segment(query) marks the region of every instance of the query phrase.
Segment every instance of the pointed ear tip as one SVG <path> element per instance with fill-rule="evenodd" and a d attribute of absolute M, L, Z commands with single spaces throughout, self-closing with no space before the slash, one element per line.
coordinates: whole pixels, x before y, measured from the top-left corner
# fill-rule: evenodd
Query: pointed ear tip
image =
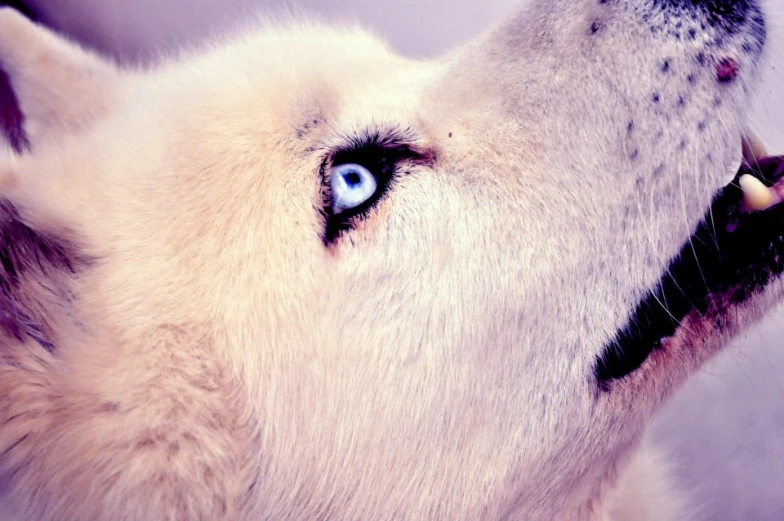
<path fill-rule="evenodd" d="M 29 19 L 34 20 L 36 19 L 36 15 L 35 10 L 28 0 L 2 0 L 2 7 L 9 7 L 17 11 L 22 14 Z"/>
<path fill-rule="evenodd" d="M 74 129 L 90 124 L 111 109 L 114 98 L 118 91 L 120 69 L 111 61 L 90 49 L 46 26 L 33 22 L 11 8 L 0 6 L 0 68 L 4 77 L 0 78 L 0 146 L 7 140 L 19 151 L 36 148 L 37 143 L 47 135 L 58 138 Z"/>
<path fill-rule="evenodd" d="M 14 8 L 3 5 L 0 8 L 0 60 L 14 62 L 19 48 L 36 47 L 40 45 L 35 42 L 48 40 L 44 35 L 49 32 L 42 26 L 30 19 Z"/>
<path fill-rule="evenodd" d="M 0 33 L 4 33 L 9 30 L 14 31 L 24 27 L 35 26 L 36 24 L 27 16 L 15 8 L 7 5 L 0 5 Z"/>
<path fill-rule="evenodd" d="M 4 66 L 7 72 L 16 65 L 26 67 L 33 60 L 43 63 L 48 59 L 65 66 L 80 68 L 89 68 L 93 71 L 101 70 L 110 71 L 118 69 L 117 64 L 112 58 L 93 49 L 69 35 L 29 18 L 13 8 L 0 4 L 0 66 Z"/>

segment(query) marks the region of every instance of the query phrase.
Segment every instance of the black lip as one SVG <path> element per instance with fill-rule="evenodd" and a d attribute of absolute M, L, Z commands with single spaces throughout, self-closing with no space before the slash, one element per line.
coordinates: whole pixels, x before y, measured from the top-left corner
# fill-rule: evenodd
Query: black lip
<path fill-rule="evenodd" d="M 643 297 L 625 325 L 605 348 L 597 361 L 595 373 L 601 387 L 607 389 L 609 382 L 623 378 L 638 369 L 653 351 L 660 348 L 662 340 L 673 335 L 686 315 L 693 312 L 711 316 L 721 328 L 721 319 L 728 306 L 743 302 L 760 290 L 784 271 L 784 205 L 779 205 L 763 212 L 741 213 L 742 192 L 738 182 L 741 175 L 751 174 L 769 187 L 784 176 L 784 157 L 771 157 L 760 160 L 753 166 L 744 163 L 734 180 L 715 197 L 710 210 L 690 239 L 671 262 L 655 287 Z"/>

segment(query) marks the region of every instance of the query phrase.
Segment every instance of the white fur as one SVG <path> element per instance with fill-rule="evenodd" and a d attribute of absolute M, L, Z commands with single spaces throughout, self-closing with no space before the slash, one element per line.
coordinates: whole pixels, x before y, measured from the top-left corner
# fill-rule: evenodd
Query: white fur
<path fill-rule="evenodd" d="M 697 42 L 654 37 L 642 17 L 650 3 L 540 0 L 478 40 L 437 62 L 408 62 L 359 29 L 333 29 L 306 22 L 260 26 L 145 70 L 121 70 L 5 10 L 0 11 L 0 54 L 25 112 L 33 151 L 0 163 L 0 190 L 32 228 L 71 242 L 96 260 L 67 283 L 77 298 L 57 321 L 57 351 L 50 355 L 31 342 L 0 343 L 0 475 L 10 520 L 206 520 L 514 520 L 627 521 L 687 519 L 657 457 L 640 445 L 647 421 L 666 397 L 726 340 L 697 317 L 689 317 L 667 350 L 655 353 L 638 371 L 603 394 L 592 375 L 597 357 L 690 234 L 736 160 L 755 63 L 747 56 L 736 56 L 743 74 L 733 86 L 718 86 L 709 68 L 697 69 L 694 83 L 687 82 Z M 389 128 L 412 129 L 412 146 L 434 155 L 432 165 L 411 164 L 368 218 L 329 247 L 321 241 L 319 167 L 326 151 L 354 134 Z M 779 283 L 728 318 L 736 332 L 780 297 Z M 674 108 L 679 94 L 689 98 L 684 110 Z M 662 61 L 669 60 L 672 76 L 661 76 Z M 727 44 L 740 47 L 743 31 Z"/>

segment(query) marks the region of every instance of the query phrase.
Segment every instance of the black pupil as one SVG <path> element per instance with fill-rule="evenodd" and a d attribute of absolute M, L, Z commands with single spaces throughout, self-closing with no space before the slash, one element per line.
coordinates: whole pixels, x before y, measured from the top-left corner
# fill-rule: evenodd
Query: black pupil
<path fill-rule="evenodd" d="M 355 187 L 361 183 L 361 176 L 356 172 L 352 171 L 344 174 L 344 179 L 346 183 L 349 187 Z"/>

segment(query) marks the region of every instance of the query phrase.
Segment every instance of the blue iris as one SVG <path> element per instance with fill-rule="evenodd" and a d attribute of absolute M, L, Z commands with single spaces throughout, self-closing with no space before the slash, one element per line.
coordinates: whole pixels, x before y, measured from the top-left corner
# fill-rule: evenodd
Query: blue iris
<path fill-rule="evenodd" d="M 330 173 L 330 182 L 332 195 L 333 213 L 337 214 L 357 207 L 368 201 L 377 191 L 378 185 L 376 178 L 370 171 L 358 164 L 344 164 L 333 167 Z"/>

